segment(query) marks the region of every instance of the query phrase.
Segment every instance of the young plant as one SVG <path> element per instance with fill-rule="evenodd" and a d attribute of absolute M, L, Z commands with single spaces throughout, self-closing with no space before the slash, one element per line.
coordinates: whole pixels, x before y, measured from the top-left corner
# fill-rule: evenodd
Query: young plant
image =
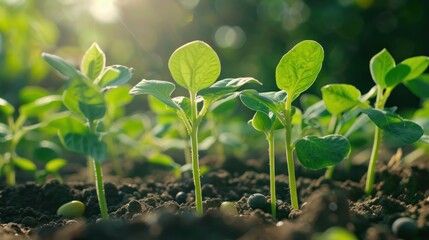
<path fill-rule="evenodd" d="M 198 131 L 200 124 L 210 107 L 217 102 L 228 97 L 234 97 L 238 95 L 235 92 L 238 88 L 249 82 L 258 82 L 252 78 L 242 78 L 226 79 L 215 82 L 220 74 L 220 61 L 215 51 L 207 44 L 201 41 L 193 41 L 182 46 L 175 51 L 169 59 L 168 66 L 172 76 L 176 83 L 188 90 L 189 97 L 182 96 L 173 98 L 169 97 L 175 88 L 175 84 L 166 81 L 152 80 L 143 80 L 130 90 L 130 94 L 134 95 L 143 94 L 147 94 L 152 95 L 176 111 L 184 125 L 190 138 L 191 146 L 191 153 L 192 169 L 195 188 L 195 198 L 197 214 L 201 215 L 203 213 L 198 150 Z M 197 107 L 202 101 L 202 108 Z"/>
<path fill-rule="evenodd" d="M 68 117 L 65 121 L 75 122 L 72 127 L 60 128 L 60 137 L 64 145 L 70 150 L 81 153 L 87 156 L 88 162 L 88 168 L 93 167 L 95 175 L 95 180 L 98 198 L 101 214 L 103 219 L 109 219 L 104 191 L 103 178 L 101 165 L 106 159 L 107 146 L 102 137 L 107 134 L 100 123 L 106 114 L 108 108 L 104 93 L 108 90 L 124 84 L 129 81 L 132 75 L 132 69 L 119 65 L 109 66 L 105 67 L 105 54 L 95 42 L 86 52 L 81 62 L 80 71 L 74 68 L 71 64 L 59 57 L 51 54 L 43 53 L 43 58 L 55 69 L 68 78 L 62 98 L 64 104 L 75 117 L 73 118 Z"/>
<path fill-rule="evenodd" d="M 274 132 L 275 130 L 282 129 L 283 127 L 274 114 L 270 111 L 268 115 L 261 111 L 257 111 L 252 118 L 253 119 L 249 121 L 256 130 L 264 133 L 268 142 L 269 161 L 270 171 L 269 176 L 270 174 L 270 184 L 271 206 L 271 212 L 274 219 L 276 218 L 276 197 L 275 174 L 275 165 Z"/>
<path fill-rule="evenodd" d="M 425 56 L 420 56 L 409 58 L 396 65 L 395 61 L 387 50 L 383 49 L 370 60 L 370 70 L 372 78 L 376 85 L 377 90 L 376 99 L 373 109 L 366 109 L 362 111 L 374 122 L 376 126 L 374 134 L 374 139 L 370 161 L 368 168 L 365 190 L 366 194 L 370 195 L 372 193 L 377 159 L 383 133 L 389 136 L 389 139 L 396 145 L 403 145 L 413 143 L 420 139 L 423 134 L 423 130 L 420 125 L 408 120 L 404 119 L 394 112 L 397 108 L 385 109 L 386 102 L 392 91 L 398 84 L 403 83 L 417 96 L 424 95 L 424 86 L 427 88 L 427 81 L 420 75 L 425 71 L 429 64 L 429 58 Z"/>
<path fill-rule="evenodd" d="M 17 146 L 27 133 L 34 131 L 43 126 L 51 120 L 46 116 L 61 106 L 61 96 L 51 95 L 42 97 L 19 107 L 19 115 L 15 120 L 13 116 L 15 109 L 11 104 L 4 99 L 0 98 L 0 121 L 5 121 L 0 123 L 0 143 L 4 143 L 5 145 L 4 153 L 0 157 L 0 175 L 5 174 L 6 178 L 6 184 L 10 186 L 15 185 L 15 166 L 29 172 L 36 172 L 36 166 L 33 161 L 27 158 L 19 156 L 17 152 Z M 29 118 L 34 118 L 38 118 L 39 123 L 27 125 Z"/>
<path fill-rule="evenodd" d="M 312 169 L 319 169 L 336 164 L 344 159 L 350 153 L 350 146 L 346 138 L 336 134 L 323 137 L 313 136 L 306 136 L 292 143 L 292 117 L 294 112 L 298 112 L 296 108 L 292 107 L 292 103 L 299 95 L 310 87 L 314 82 L 321 69 L 324 56 L 323 48 L 315 41 L 306 40 L 299 43 L 283 56 L 276 69 L 276 82 L 278 87 L 284 91 L 267 93 L 259 93 L 254 90 L 248 90 L 242 91 L 240 97 L 243 103 L 250 109 L 263 112 L 269 116 L 270 110 L 285 128 L 286 161 L 288 169 L 291 204 L 293 209 L 299 209 L 296 185 L 293 154 L 295 148 L 299 160 L 303 166 Z"/>

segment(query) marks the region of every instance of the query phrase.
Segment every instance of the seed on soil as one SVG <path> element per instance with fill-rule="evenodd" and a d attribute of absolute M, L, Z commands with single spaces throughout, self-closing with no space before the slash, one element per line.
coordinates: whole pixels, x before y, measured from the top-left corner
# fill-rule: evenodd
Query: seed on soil
<path fill-rule="evenodd" d="M 175 199 L 179 204 L 184 203 L 186 203 L 187 199 L 187 194 L 184 192 L 181 191 L 177 193 L 175 197 Z"/>
<path fill-rule="evenodd" d="M 247 202 L 250 208 L 255 209 L 261 209 L 261 210 L 265 209 L 267 203 L 266 198 L 265 196 L 259 193 L 254 193 L 256 194 L 253 194 L 249 197 Z"/>
<path fill-rule="evenodd" d="M 136 213 L 140 213 L 142 211 L 142 207 L 140 203 L 138 201 L 134 200 L 133 200 L 128 203 L 128 212 L 131 213 L 135 214 Z"/>
<path fill-rule="evenodd" d="M 396 237 L 404 239 L 413 239 L 417 236 L 418 232 L 418 228 L 416 222 L 412 219 L 407 217 L 403 217 L 395 220 L 392 225 L 392 231 Z"/>
<path fill-rule="evenodd" d="M 60 206 L 57 211 L 57 215 L 60 215 L 66 217 L 79 217 L 83 215 L 85 211 L 85 206 L 81 201 L 73 200 Z"/>
<path fill-rule="evenodd" d="M 238 211 L 234 203 L 227 201 L 224 202 L 223 201 L 219 208 L 221 213 L 225 215 L 232 216 L 236 216 L 238 215 Z"/>

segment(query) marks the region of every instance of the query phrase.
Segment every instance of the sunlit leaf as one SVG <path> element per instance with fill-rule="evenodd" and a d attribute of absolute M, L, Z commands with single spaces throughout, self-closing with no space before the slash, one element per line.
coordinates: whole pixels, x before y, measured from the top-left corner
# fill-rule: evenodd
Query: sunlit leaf
<path fill-rule="evenodd" d="M 173 53 L 170 58 L 168 64 L 170 71 L 175 81 L 181 86 L 194 93 L 200 90 L 208 87 L 215 82 L 220 74 L 220 61 L 215 51 L 207 44 L 201 41 L 193 41 L 182 46 Z"/>
<path fill-rule="evenodd" d="M 172 100 L 170 96 L 172 92 L 173 92 L 175 88 L 174 84 L 166 81 L 152 80 L 141 80 L 140 82 L 131 89 L 129 93 L 132 95 L 147 94 L 153 95 L 155 97 L 169 106 L 175 109 L 179 109 L 179 107 Z"/>
<path fill-rule="evenodd" d="M 36 164 L 31 161 L 31 160 L 24 158 L 19 157 L 14 159 L 14 164 L 19 168 L 22 170 L 32 172 L 37 170 Z"/>
<path fill-rule="evenodd" d="M 46 171 L 50 173 L 56 173 L 67 164 L 67 160 L 60 158 L 55 158 L 46 163 L 45 168 Z"/>
<path fill-rule="evenodd" d="M 175 162 L 174 161 L 170 156 L 164 154 L 158 153 L 156 154 L 154 154 L 148 157 L 148 162 L 152 164 L 155 164 L 173 168 L 178 168 L 181 166 Z"/>
<path fill-rule="evenodd" d="M 355 87 L 351 85 L 345 84 L 331 84 L 325 86 L 321 88 L 324 103 L 325 103 L 327 109 L 331 114 L 336 115 L 340 114 L 349 109 L 359 104 L 360 103 L 359 99 L 361 95 L 360 91 Z"/>
<path fill-rule="evenodd" d="M 100 75 L 103 70 L 105 66 L 106 58 L 105 60 L 105 55 L 97 43 L 93 43 L 90 47 L 85 53 L 82 59 L 80 68 L 82 73 L 89 79 L 93 81 Z"/>
<path fill-rule="evenodd" d="M 130 68 L 120 65 L 114 65 L 106 68 L 97 84 L 102 88 L 107 87 L 113 87 L 120 86 L 126 83 L 132 78 L 133 73 L 134 69 Z"/>
<path fill-rule="evenodd" d="M 409 66 L 410 70 L 410 71 L 404 79 L 403 81 L 406 81 L 411 80 L 418 77 L 426 70 L 429 65 L 429 57 L 425 56 L 416 56 L 418 57 L 414 57 L 406 59 L 399 64 L 404 65 Z"/>
<path fill-rule="evenodd" d="M 315 170 L 322 169 L 326 167 L 336 165 L 344 159 L 349 155 L 351 149 L 350 144 L 346 138 L 340 135 L 330 135 L 323 137 L 311 136 L 307 136 L 297 141 L 295 144 L 296 153 L 300 162 L 304 167 Z"/>
<path fill-rule="evenodd" d="M 218 81 L 209 87 L 202 90 L 198 92 L 199 95 L 203 97 L 205 101 L 210 102 L 214 102 L 228 94 L 233 92 L 245 84 L 253 82 L 261 84 L 260 82 L 253 78 L 249 77 L 245 77 L 241 78 L 231 78 L 225 79 Z"/>
<path fill-rule="evenodd" d="M 393 68 L 386 74 L 385 81 L 387 87 L 393 87 L 398 84 L 402 82 L 407 76 L 410 72 L 410 67 L 404 64 L 399 64 Z"/>
<path fill-rule="evenodd" d="M 395 62 L 393 58 L 390 54 L 386 49 L 383 49 L 383 50 L 376 54 L 370 61 L 370 71 L 373 79 L 376 84 L 383 88 L 387 87 L 386 86 L 386 82 L 385 78 L 387 74 L 391 69 L 395 67 Z"/>
<path fill-rule="evenodd" d="M 7 116 L 12 115 L 14 113 L 15 109 L 9 102 L 2 98 L 0 98 L 0 113 L 1 113 Z"/>
<path fill-rule="evenodd" d="M 63 75 L 69 78 L 79 78 L 83 77 L 82 73 L 77 70 L 74 66 L 63 59 L 57 56 L 51 54 L 45 53 L 43 53 L 42 56 L 51 66 Z"/>
<path fill-rule="evenodd" d="M 10 128 L 5 124 L 0 122 L 0 142 L 5 142 L 11 140 L 13 136 L 13 134 Z"/>
<path fill-rule="evenodd" d="M 259 111 L 263 112 L 268 115 L 270 110 L 276 113 L 279 113 L 277 106 L 277 104 L 273 99 L 275 96 L 276 92 L 270 92 L 268 96 L 268 94 L 263 94 L 259 93 L 255 90 L 251 89 L 247 90 L 245 90 L 241 92 L 240 97 L 240 99 L 244 105 L 250 109 L 255 111 Z M 272 97 L 267 97 L 270 96 Z"/>
<path fill-rule="evenodd" d="M 324 56 L 324 52 L 322 47 L 318 42 L 307 40 L 299 43 L 283 56 L 276 69 L 276 81 L 278 88 L 283 90 L 294 99 L 298 97 L 298 95 L 308 89 L 314 82 L 321 69 Z"/>
<path fill-rule="evenodd" d="M 37 116 L 46 112 L 54 109 L 58 109 L 62 104 L 61 96 L 57 95 L 53 95 L 44 97 L 41 98 L 36 100 L 36 101 L 23 105 L 19 108 L 20 113 L 23 114 L 28 117 L 35 116 Z"/>

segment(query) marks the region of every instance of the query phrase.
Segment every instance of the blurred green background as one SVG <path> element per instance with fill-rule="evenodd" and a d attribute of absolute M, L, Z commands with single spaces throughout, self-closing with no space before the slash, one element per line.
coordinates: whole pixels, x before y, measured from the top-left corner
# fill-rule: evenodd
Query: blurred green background
<path fill-rule="evenodd" d="M 143 79 L 156 79 L 171 80 L 167 65 L 168 58 L 176 48 L 189 41 L 198 39 L 208 42 L 220 56 L 222 67 L 222 77 L 253 76 L 264 83 L 260 90 L 275 90 L 275 68 L 282 55 L 297 43 L 305 39 L 313 39 L 321 43 L 325 50 L 325 62 L 320 76 L 309 92 L 320 96 L 320 87 L 329 83 L 351 83 L 365 93 L 373 85 L 368 68 L 370 58 L 383 48 L 387 48 L 394 58 L 400 61 L 408 57 L 419 55 L 429 55 L 429 1 L 413 0 L 338 0 L 334 1 L 300 0 L 96 0 L 52 0 L 48 1 L 12 0 L 0 0 L 0 96 L 18 105 L 18 92 L 25 85 L 40 85 L 55 93 L 65 82 L 55 73 L 51 72 L 40 56 L 43 51 L 59 55 L 76 64 L 92 42 L 98 42 L 108 57 L 107 63 L 126 65 L 135 69 L 132 85 Z M 419 100 L 403 87 L 399 87 L 393 92 L 389 105 L 412 108 L 419 107 Z"/>

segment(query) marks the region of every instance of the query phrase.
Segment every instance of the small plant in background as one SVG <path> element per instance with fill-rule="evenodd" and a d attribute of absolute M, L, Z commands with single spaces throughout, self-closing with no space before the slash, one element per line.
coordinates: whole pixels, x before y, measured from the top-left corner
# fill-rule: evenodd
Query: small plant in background
<path fill-rule="evenodd" d="M 300 111 L 292 106 L 292 102 L 303 92 L 307 90 L 314 82 L 321 69 L 324 56 L 323 48 L 315 41 L 307 40 L 299 43 L 283 56 L 276 69 L 276 80 L 277 86 L 283 91 L 267 93 L 259 93 L 254 90 L 244 90 L 240 96 L 243 103 L 249 108 L 256 111 L 261 111 L 270 117 L 270 112 L 275 115 L 278 121 L 285 127 L 286 157 L 289 179 L 289 184 L 292 209 L 299 209 L 295 175 L 295 170 L 293 155 L 294 148 L 299 160 L 303 166 L 312 169 L 320 169 L 337 164 L 345 158 L 350 152 L 350 145 L 345 137 L 335 134 L 322 137 L 314 136 L 306 136 L 294 142 L 292 141 L 293 121 L 293 115 Z"/>
<path fill-rule="evenodd" d="M 390 142 L 397 146 L 400 146 L 416 142 L 421 138 L 424 133 L 422 127 L 416 123 L 405 119 L 395 113 L 396 108 L 385 109 L 386 102 L 392 91 L 398 84 L 403 83 L 417 96 L 428 95 L 424 91 L 424 87 L 419 88 L 418 86 L 427 86 L 427 79 L 419 77 L 425 71 L 429 64 L 429 58 L 425 56 L 421 56 L 409 58 L 396 65 L 395 61 L 387 50 L 383 49 L 370 60 L 370 69 L 372 78 L 376 84 L 377 91 L 376 96 L 376 100 L 374 104 L 374 108 L 362 110 L 376 125 L 372 150 L 367 175 L 365 190 L 366 194 L 370 195 L 372 193 L 377 159 L 383 133 L 387 135 Z"/>
<path fill-rule="evenodd" d="M 6 184 L 11 186 L 15 184 L 16 180 L 15 173 L 15 167 L 19 168 L 32 173 L 35 173 L 37 169 L 36 164 L 30 159 L 20 156 L 17 152 L 17 146 L 27 133 L 34 132 L 47 124 L 51 120 L 53 119 L 52 115 L 47 117 L 61 107 L 61 97 L 56 95 L 49 95 L 31 101 L 20 106 L 18 111 L 19 113 L 16 119 L 13 116 L 15 112 L 15 108 L 8 102 L 4 99 L 0 98 L 0 120 L 4 122 L 0 122 L 0 142 L 5 147 L 1 147 L 3 152 L 0 159 L 0 175 L 5 175 L 6 179 Z M 26 125 L 31 121 L 27 121 L 31 118 L 37 118 L 37 123 Z"/>
<path fill-rule="evenodd" d="M 191 146 L 191 153 L 192 169 L 195 188 L 195 198 L 197 214 L 201 215 L 203 213 L 198 150 L 198 132 L 200 124 L 210 107 L 217 102 L 229 97 L 237 97 L 235 91 L 240 87 L 249 82 L 258 82 L 252 78 L 232 78 L 216 81 L 220 74 L 220 61 L 215 51 L 207 44 L 201 41 L 194 41 L 184 45 L 176 50 L 170 57 L 168 64 L 171 74 L 176 83 L 188 90 L 189 97 L 182 96 L 173 98 L 169 97 L 175 88 L 175 84 L 166 81 L 152 80 L 143 80 L 130 90 L 130 94 L 134 95 L 143 94 L 153 95 L 168 106 L 174 109 L 183 123 L 190 138 Z M 200 109 L 197 103 L 203 103 Z"/>
<path fill-rule="evenodd" d="M 81 153 L 87 156 L 89 170 L 93 165 L 97 193 L 102 219 L 109 219 L 105 197 L 101 164 L 106 160 L 107 144 L 103 141 L 103 137 L 108 134 L 102 125 L 102 120 L 108 111 L 108 103 L 105 98 L 104 93 L 108 90 L 124 84 L 130 80 L 132 75 L 132 69 L 127 67 L 118 65 L 110 66 L 105 67 L 105 54 L 95 42 L 86 52 L 81 62 L 80 71 L 74 68 L 71 64 L 57 56 L 45 53 L 43 54 L 43 58 L 55 69 L 68 78 L 62 98 L 64 104 L 74 117 L 69 116 L 61 121 L 53 124 L 63 124 L 59 129 L 61 139 L 65 147 L 73 151 Z"/>

